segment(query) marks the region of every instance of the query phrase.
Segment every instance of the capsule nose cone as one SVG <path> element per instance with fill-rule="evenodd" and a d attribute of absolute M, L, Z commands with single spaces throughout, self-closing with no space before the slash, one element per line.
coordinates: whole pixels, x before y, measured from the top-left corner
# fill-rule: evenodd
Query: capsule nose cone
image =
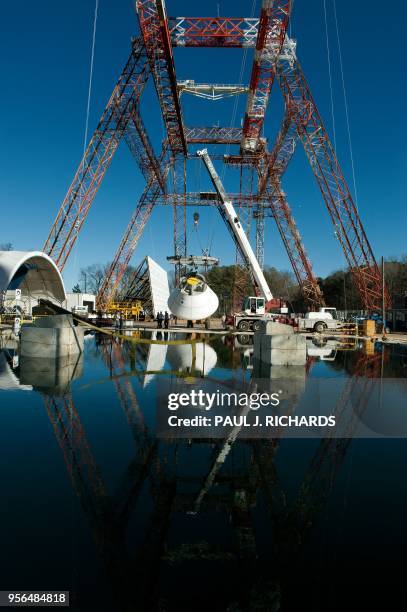
<path fill-rule="evenodd" d="M 168 307 L 173 314 L 179 318 L 190 320 L 195 320 L 208 318 L 217 310 L 219 303 L 218 297 L 206 283 L 203 291 L 187 293 L 178 287 L 172 291 L 168 300 Z"/>

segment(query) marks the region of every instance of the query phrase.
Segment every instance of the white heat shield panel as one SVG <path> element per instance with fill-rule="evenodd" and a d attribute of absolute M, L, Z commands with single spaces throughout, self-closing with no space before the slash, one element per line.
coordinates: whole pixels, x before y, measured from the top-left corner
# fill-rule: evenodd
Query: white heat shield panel
<path fill-rule="evenodd" d="M 168 275 L 166 271 L 151 258 L 147 256 L 147 263 L 150 287 L 151 290 L 152 304 L 154 316 L 160 311 L 164 312 L 169 310 L 168 306 L 169 288 Z"/>

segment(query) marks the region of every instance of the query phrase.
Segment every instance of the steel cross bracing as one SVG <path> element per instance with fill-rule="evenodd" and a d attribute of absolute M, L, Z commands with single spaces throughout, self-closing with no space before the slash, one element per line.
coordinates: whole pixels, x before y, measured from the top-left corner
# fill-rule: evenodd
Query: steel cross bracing
<path fill-rule="evenodd" d="M 295 152 L 298 137 L 297 128 L 291 113 L 287 108 L 273 149 L 270 154 L 266 154 L 262 159 L 264 166 L 262 169 L 262 174 L 259 178 L 259 184 L 258 191 L 261 195 L 265 190 L 271 175 L 274 177 L 281 177 L 285 172 L 289 163 Z"/>
<path fill-rule="evenodd" d="M 259 148 L 259 140 L 262 130 L 270 94 L 276 72 L 277 61 L 282 50 L 289 21 L 292 5 L 292 0 L 263 0 L 262 5 L 254 58 L 250 82 L 250 86 L 243 126 L 243 136 L 241 146 L 242 150 L 254 152 Z"/>
<path fill-rule="evenodd" d="M 186 137 L 188 144 L 239 144 L 242 137 L 242 128 L 228 127 L 195 127 L 191 128 L 186 128 Z"/>
<path fill-rule="evenodd" d="M 240 190 L 237 201 L 237 211 L 241 225 L 247 236 L 250 242 L 252 214 L 253 214 L 252 203 L 251 199 L 247 200 L 253 191 L 254 170 L 253 166 L 240 165 Z M 251 275 L 251 270 L 244 258 L 242 258 L 240 249 L 236 248 L 235 260 L 237 268 L 234 279 L 232 300 L 234 311 L 240 310 L 247 292 L 247 287 L 251 282 L 255 291 L 256 286 Z"/>
<path fill-rule="evenodd" d="M 366 310 L 374 310 L 381 307 L 382 299 L 382 284 L 381 273 L 376 262 L 357 209 L 326 131 L 295 53 L 293 53 L 291 59 L 281 58 L 278 63 L 278 79 L 290 113 L 294 122 L 320 189 L 335 229 L 335 233 L 341 245 Z"/>
<path fill-rule="evenodd" d="M 176 47 L 252 47 L 256 44 L 259 22 L 259 18 L 229 17 L 169 17 L 168 23 L 172 45 Z"/>
<path fill-rule="evenodd" d="M 140 39 L 135 39 L 130 57 L 111 96 L 100 121 L 92 137 L 66 196 L 61 206 L 44 246 L 43 251 L 53 258 L 59 269 L 63 269 L 88 213 L 95 196 L 125 130 L 130 120 L 133 109 L 138 102 L 149 75 L 149 69 L 143 43 Z"/>
<path fill-rule="evenodd" d="M 127 286 L 123 287 L 120 297 L 120 301 L 141 301 L 143 305 L 143 309 L 146 310 L 145 303 L 151 301 L 150 283 L 149 279 L 147 257 L 144 257 L 143 259 L 131 276 L 128 282 Z"/>
<path fill-rule="evenodd" d="M 124 134 L 124 138 L 129 149 L 136 161 L 146 181 L 152 178 L 156 178 L 164 194 L 166 190 L 166 181 L 162 173 L 162 170 L 154 152 L 140 114 L 138 108 L 134 107 L 131 113 L 131 118 L 126 127 Z"/>
<path fill-rule="evenodd" d="M 204 99 L 212 101 L 217 101 L 225 98 L 247 93 L 249 88 L 241 85 L 205 84 L 197 83 L 193 80 L 177 81 L 177 88 L 180 95 L 184 93 L 189 94 Z"/>
<path fill-rule="evenodd" d="M 251 196 L 253 192 L 254 180 L 254 166 L 247 166 L 243 164 L 240 167 L 240 190 L 237 199 L 237 209 L 240 222 L 249 240 L 250 240 L 253 212 L 253 199 Z M 240 256 L 240 252 L 236 249 L 236 264 L 242 266 L 246 264 Z"/>
<path fill-rule="evenodd" d="M 185 202 L 185 206 L 218 206 L 220 200 L 218 194 L 213 191 L 208 192 L 188 192 L 185 194 L 171 194 L 173 193 L 160 194 L 156 201 L 156 205 L 172 205 L 175 197 L 179 203 Z M 255 194 L 228 193 L 228 198 L 233 202 L 234 206 L 239 206 L 248 208 L 252 208 L 260 202 L 266 207 L 268 202 L 266 195 L 260 197 Z"/>
<path fill-rule="evenodd" d="M 132 216 L 122 239 L 106 274 L 101 287 L 97 295 L 96 302 L 98 308 L 102 309 L 106 307 L 114 296 L 119 287 L 121 281 L 147 222 L 150 217 L 153 207 L 162 190 L 156 178 L 151 177 L 146 186 L 141 196 L 135 211 Z M 163 176 L 166 178 L 170 165 L 168 141 L 164 141 L 162 150 L 159 161 Z"/>
<path fill-rule="evenodd" d="M 276 220 L 280 217 L 274 208 L 274 199 L 267 189 L 271 176 L 278 181 L 278 177 L 284 173 L 295 150 L 297 135 L 296 127 L 290 115 L 286 113 L 275 145 L 270 155 L 265 149 L 261 154 L 253 155 L 246 154 L 231 156 L 225 156 L 224 162 L 233 165 L 251 165 L 256 167 L 259 175 L 258 191 L 260 198 L 254 212 L 256 232 L 255 237 L 255 247 L 256 257 L 261 268 L 264 269 L 264 246 L 265 224 L 265 204 L 261 197 L 267 195 L 279 230 L 291 261 L 296 259 L 294 252 L 289 250 L 291 242 L 284 240 L 281 224 Z M 284 207 L 285 212 L 284 219 L 291 218 L 287 229 L 295 228 L 295 223 L 288 205 Z M 298 244 L 298 235 L 297 231 L 292 244 Z M 308 261 L 307 270 L 312 268 Z M 310 281 L 314 286 L 314 276 Z M 278 183 L 278 192 L 282 193 Z M 299 274 L 294 269 L 297 279 Z M 300 282 L 300 287 L 304 286 Z"/>
<path fill-rule="evenodd" d="M 256 167 L 264 161 L 264 151 L 260 154 L 253 155 L 247 154 L 243 154 L 235 155 L 227 154 L 223 156 L 218 158 L 214 155 L 211 155 L 212 159 L 221 159 L 225 164 L 237 166 L 256 166 Z"/>
<path fill-rule="evenodd" d="M 264 246 L 265 224 L 264 206 L 261 204 L 259 204 L 253 213 L 255 220 L 255 252 L 257 260 L 261 269 L 264 270 Z"/>

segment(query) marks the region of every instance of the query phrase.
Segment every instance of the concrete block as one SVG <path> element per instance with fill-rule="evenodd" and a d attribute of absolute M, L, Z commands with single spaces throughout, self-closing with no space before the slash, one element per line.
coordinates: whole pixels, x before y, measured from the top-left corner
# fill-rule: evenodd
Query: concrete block
<path fill-rule="evenodd" d="M 51 315 L 38 318 L 32 326 L 36 328 L 70 328 L 74 325 L 72 315 Z"/>
<path fill-rule="evenodd" d="M 271 349 L 292 350 L 302 350 L 306 351 L 306 338 L 299 334 L 291 335 L 284 335 L 270 336 L 271 344 L 270 343 Z"/>
<path fill-rule="evenodd" d="M 47 357 L 53 359 L 69 355 L 76 355 L 82 352 L 84 343 L 84 328 L 73 325 L 72 317 L 69 315 L 60 315 L 56 316 L 44 317 L 37 321 L 32 325 L 23 326 L 21 330 L 20 349 L 20 355 L 28 357 L 41 358 Z"/>
<path fill-rule="evenodd" d="M 294 334 L 294 329 L 292 326 L 278 322 L 269 320 L 271 321 L 262 321 L 260 330 L 256 333 L 263 334 L 290 334 L 288 335 Z"/>

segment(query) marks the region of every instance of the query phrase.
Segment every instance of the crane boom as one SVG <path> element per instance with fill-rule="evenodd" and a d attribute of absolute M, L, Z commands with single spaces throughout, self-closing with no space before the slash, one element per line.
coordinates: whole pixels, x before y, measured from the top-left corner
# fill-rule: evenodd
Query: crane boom
<path fill-rule="evenodd" d="M 257 286 L 266 300 L 268 302 L 274 298 L 245 232 L 242 227 L 232 202 L 228 197 L 226 192 L 206 149 L 196 152 L 203 160 L 215 188 L 222 203 L 222 215 L 227 223 L 252 273 Z"/>

